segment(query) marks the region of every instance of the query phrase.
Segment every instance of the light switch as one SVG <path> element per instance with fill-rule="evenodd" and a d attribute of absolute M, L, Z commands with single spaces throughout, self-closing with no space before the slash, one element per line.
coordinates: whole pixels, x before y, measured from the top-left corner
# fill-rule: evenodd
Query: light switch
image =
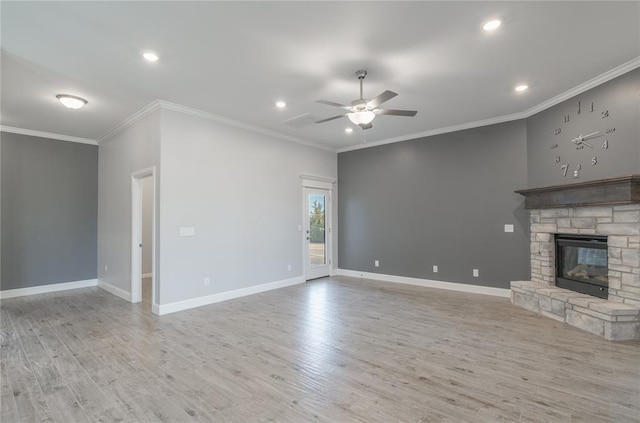
<path fill-rule="evenodd" d="M 195 228 L 193 227 L 181 227 L 179 231 L 179 236 L 184 237 L 191 236 L 195 236 Z"/>
<path fill-rule="evenodd" d="M 512 224 L 505 224 L 504 227 L 504 232 L 507 233 L 513 233 L 514 231 L 514 225 Z"/>

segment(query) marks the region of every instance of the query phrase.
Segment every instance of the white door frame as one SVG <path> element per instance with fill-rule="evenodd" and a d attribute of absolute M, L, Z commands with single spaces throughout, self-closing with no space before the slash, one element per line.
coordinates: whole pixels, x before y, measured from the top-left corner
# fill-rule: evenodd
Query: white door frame
<path fill-rule="evenodd" d="M 333 208 L 333 186 L 336 182 L 335 178 L 312 175 L 300 175 L 302 182 L 302 239 L 302 267 L 305 280 L 309 280 L 313 278 L 309 275 L 307 263 L 308 255 L 308 243 L 306 231 L 309 218 L 307 192 L 306 188 L 326 190 L 328 193 L 328 200 L 325 209 L 326 216 L 325 220 L 326 234 L 325 244 L 326 248 L 327 263 L 329 270 L 329 275 L 331 274 L 333 263 L 332 255 L 333 251 Z"/>
<path fill-rule="evenodd" d="M 142 301 L 142 250 L 140 246 L 142 242 L 142 180 L 148 177 L 152 177 L 152 237 L 151 246 L 153 282 L 152 291 L 152 309 L 153 313 L 158 314 L 158 306 L 159 276 L 156 267 L 156 170 L 154 166 L 133 173 L 131 174 L 132 190 L 131 246 L 131 303 L 137 303 Z"/>

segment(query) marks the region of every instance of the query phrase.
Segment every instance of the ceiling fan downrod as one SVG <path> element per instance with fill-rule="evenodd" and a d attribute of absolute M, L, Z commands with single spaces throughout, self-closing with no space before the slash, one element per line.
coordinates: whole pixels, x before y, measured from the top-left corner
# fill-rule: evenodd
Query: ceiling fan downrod
<path fill-rule="evenodd" d="M 365 70 L 359 70 L 355 72 L 355 74 L 358 78 L 360 82 L 360 99 L 362 100 L 364 99 L 363 92 L 363 81 L 367 74 L 367 71 Z"/>

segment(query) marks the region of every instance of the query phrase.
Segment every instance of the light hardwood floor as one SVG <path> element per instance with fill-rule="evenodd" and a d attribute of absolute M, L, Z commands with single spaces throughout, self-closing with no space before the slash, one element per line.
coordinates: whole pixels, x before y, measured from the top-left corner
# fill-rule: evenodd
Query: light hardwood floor
<path fill-rule="evenodd" d="M 160 317 L 150 314 L 148 303 L 132 305 L 100 289 L 93 288 L 1 300 L 2 357 L 1 364 L 1 422 L 83 422 L 87 421 L 174 422 L 559 422 L 640 422 L 640 342 L 613 343 L 510 305 L 508 299 L 339 277 L 321 280 Z"/>

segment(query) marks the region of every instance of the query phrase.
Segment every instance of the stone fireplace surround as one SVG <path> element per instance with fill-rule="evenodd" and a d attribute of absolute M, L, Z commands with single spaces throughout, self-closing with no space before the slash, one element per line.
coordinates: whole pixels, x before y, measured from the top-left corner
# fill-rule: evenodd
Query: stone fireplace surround
<path fill-rule="evenodd" d="M 512 281 L 511 286 L 512 303 L 551 318 L 604 337 L 609 340 L 640 340 L 640 175 L 633 176 L 559 186 L 516 191 L 525 196 L 525 207 L 530 210 L 531 253 L 531 281 Z M 555 234 L 582 234 L 607 236 L 608 248 L 608 262 L 609 296 L 606 300 L 564 289 L 555 286 Z"/>

